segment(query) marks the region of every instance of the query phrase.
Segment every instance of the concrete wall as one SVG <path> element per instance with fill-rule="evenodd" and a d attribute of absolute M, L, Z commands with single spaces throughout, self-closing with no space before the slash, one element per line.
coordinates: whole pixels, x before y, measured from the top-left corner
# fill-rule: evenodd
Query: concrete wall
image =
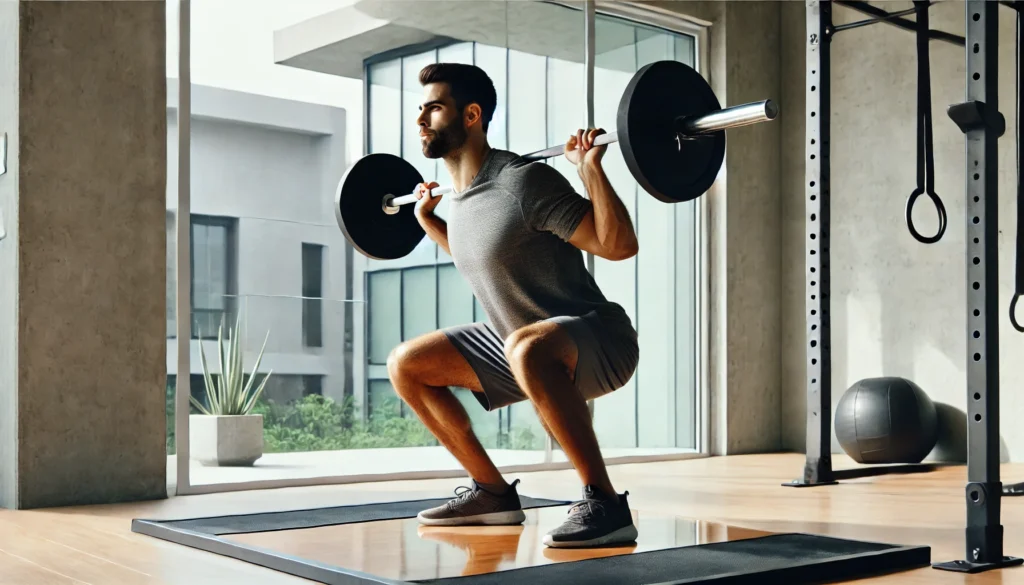
<path fill-rule="evenodd" d="M 0 282 L 8 283 L 0 293 L 0 332 L 5 342 L 17 338 L 15 359 L 8 348 L 1 352 L 3 375 L 0 392 L 7 407 L 1 411 L 4 481 L 3 506 L 25 508 L 166 497 L 164 415 L 165 338 L 164 295 L 166 153 L 165 10 L 163 2 L 21 2 L 0 7 L 0 122 L 14 135 L 16 184 L 8 176 L 0 177 L 0 204 L 18 225 L 0 245 Z M 17 441 L 8 441 L 16 424 Z M 12 459 L 9 446 L 16 445 L 16 458 Z M 14 51 L 21 60 L 14 67 Z"/>
<path fill-rule="evenodd" d="M 687 15 L 710 26 L 710 62 L 707 77 L 723 106 L 771 98 L 780 100 L 782 112 L 775 124 L 763 124 L 729 132 L 725 165 L 716 185 L 706 195 L 710 211 L 709 228 L 710 264 L 710 345 L 706 348 L 711 360 L 709 371 L 711 451 L 717 455 L 779 450 L 781 443 L 780 335 L 782 331 L 780 301 L 781 266 L 780 163 L 779 147 L 784 119 L 792 118 L 795 108 L 781 98 L 780 17 L 783 2 L 650 2 L 650 6 Z"/>
<path fill-rule="evenodd" d="M 946 106 L 964 100 L 964 48 L 940 42 L 931 42 L 933 116 L 937 190 L 945 204 L 950 221 L 943 241 L 928 247 L 913 240 L 904 222 L 906 198 L 915 187 L 916 54 L 913 34 L 880 24 L 840 33 L 832 43 L 832 309 L 833 409 L 845 390 L 860 378 L 903 375 L 916 381 L 941 407 L 945 434 L 930 458 L 960 460 L 964 458 L 966 363 L 963 136 L 946 114 Z M 726 167 L 719 182 L 707 196 L 711 207 L 711 405 L 713 453 L 804 449 L 806 418 L 804 148 L 805 82 L 805 6 L 803 2 L 657 2 L 649 6 L 680 12 L 711 25 L 711 82 L 721 101 L 732 104 L 767 97 L 779 98 L 782 112 L 776 124 L 730 133 Z M 1024 458 L 1024 430 L 1007 423 L 1023 401 L 1013 390 L 1024 378 L 1015 360 L 1024 343 L 1005 317 L 1012 296 L 1015 201 L 1014 137 L 1014 12 L 1000 8 L 1000 107 L 1010 128 L 1000 143 L 1000 268 L 1002 447 L 1004 460 Z M 931 27 L 963 35 L 965 13 L 963 3 L 941 3 L 931 8 Z M 914 211 L 919 230 L 930 234 L 938 223 L 926 199 Z M 836 24 L 865 17 L 838 5 L 833 13 Z M 767 153 L 773 142 L 781 146 L 778 157 Z M 911 6 L 907 3 L 885 5 L 891 11 Z M 833 435 L 833 452 L 841 451 Z"/>
<path fill-rule="evenodd" d="M 922 245 L 912 238 L 904 222 L 904 205 L 915 184 L 916 52 L 914 34 L 881 24 L 840 33 L 832 42 L 832 221 L 831 225 L 832 285 L 833 409 L 844 391 L 858 379 L 877 376 L 905 376 L 915 381 L 956 420 L 950 448 L 939 448 L 932 457 L 962 459 L 966 396 L 965 169 L 963 135 L 946 114 L 947 106 L 965 100 L 965 48 L 941 42 L 930 43 L 936 188 L 946 207 L 949 221 L 944 238 L 934 245 Z M 792 114 L 783 120 L 783 327 L 782 414 L 785 448 L 801 450 L 804 446 L 805 403 L 804 300 L 804 42 L 805 20 L 803 2 L 783 3 L 782 38 L 783 111 Z M 1012 423 L 1024 402 L 1018 389 L 1024 381 L 1024 370 L 1018 365 L 1024 338 L 1010 328 L 1007 313 L 1013 290 L 1015 219 L 1015 43 L 1014 11 L 1000 7 L 999 108 L 1006 118 L 1007 132 L 1000 141 L 999 169 L 1001 409 L 1004 459 L 1024 460 L 1024 428 Z M 935 4 L 930 10 L 931 27 L 963 36 L 966 7 L 961 2 Z M 925 198 L 918 203 L 915 218 L 922 233 L 934 233 L 936 212 Z M 842 7 L 834 8 L 834 21 L 839 24 L 864 17 Z M 908 2 L 886 4 L 891 11 L 911 6 Z M 833 451 L 840 451 L 833 436 Z"/>

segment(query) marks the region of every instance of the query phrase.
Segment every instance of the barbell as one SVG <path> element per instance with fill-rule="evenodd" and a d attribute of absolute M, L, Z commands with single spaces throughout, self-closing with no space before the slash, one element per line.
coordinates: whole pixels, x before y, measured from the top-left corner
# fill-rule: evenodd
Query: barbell
<path fill-rule="evenodd" d="M 723 109 L 708 82 L 692 68 L 678 61 L 659 61 L 644 66 L 634 74 L 620 99 L 615 131 L 596 137 L 595 146 L 618 142 L 627 167 L 639 186 L 655 198 L 666 203 L 686 202 L 698 198 L 709 189 L 720 172 L 725 152 L 725 130 L 772 120 L 778 115 L 778 108 L 770 99 Z M 383 260 L 404 257 L 413 251 L 426 235 L 410 204 L 416 202 L 415 186 L 426 181 L 412 164 L 393 154 L 375 153 L 362 157 L 346 171 L 336 190 L 335 211 L 340 228 L 352 246 L 366 257 Z M 534 162 L 564 154 L 564 144 L 523 155 L 523 159 Z M 442 186 L 431 190 L 434 197 L 452 192 L 452 186 Z"/>

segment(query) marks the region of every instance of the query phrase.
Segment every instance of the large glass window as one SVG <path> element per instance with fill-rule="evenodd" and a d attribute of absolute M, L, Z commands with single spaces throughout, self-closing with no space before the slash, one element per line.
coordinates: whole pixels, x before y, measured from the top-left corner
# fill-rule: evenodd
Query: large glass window
<path fill-rule="evenodd" d="M 438 266 L 438 327 L 445 327 L 474 322 L 475 298 L 466 281 L 461 276 L 453 264 L 443 264 Z"/>
<path fill-rule="evenodd" d="M 370 66 L 367 71 L 368 97 L 367 111 L 369 115 L 368 134 L 368 148 L 370 152 L 390 153 L 401 156 L 402 148 L 402 117 L 395 114 L 401 111 L 402 103 L 402 69 L 400 60 L 392 60 L 378 63 Z"/>
<path fill-rule="evenodd" d="M 353 136 L 361 140 L 361 108 L 348 113 L 349 96 L 361 96 L 361 84 L 276 64 L 273 58 L 274 30 L 313 18 L 338 7 L 329 0 L 313 3 L 264 3 L 243 11 L 220 2 L 190 2 L 190 79 L 178 79 L 177 42 L 168 65 L 168 134 L 188 141 L 187 168 L 175 148 L 169 148 L 168 199 L 168 276 L 168 333 L 177 343 L 168 343 L 169 398 L 179 378 L 200 404 L 210 407 L 211 385 L 240 384 L 235 388 L 263 389 L 248 415 L 262 415 L 263 455 L 254 466 L 234 468 L 200 460 L 203 453 L 218 452 L 219 447 L 201 433 L 191 433 L 188 487 L 204 485 L 338 474 L 328 466 L 330 452 L 348 448 L 360 440 L 363 395 L 356 396 L 350 343 L 355 342 L 351 320 L 346 320 L 346 304 L 358 301 L 345 294 L 351 287 L 345 240 L 335 220 L 332 199 L 336 185 L 346 168 Z M 173 294 L 181 274 L 190 276 L 190 308 L 191 339 L 176 339 Z M 194 429 L 206 419 L 194 404 L 174 414 Z M 173 237 L 178 220 L 188 222 L 188 257 L 179 257 L 179 242 Z M 225 361 L 236 348 L 243 376 L 225 376 Z M 187 171 L 188 207 L 180 209 L 178 170 Z M 179 111 L 178 83 L 189 83 L 189 110 Z M 191 359 L 178 371 L 178 349 L 185 343 Z M 177 14 L 178 2 L 169 2 L 168 15 Z M 187 128 L 179 120 L 189 113 Z M 222 331 L 225 344 L 217 345 Z"/>
<path fill-rule="evenodd" d="M 369 364 L 385 365 L 388 355 L 402 340 L 402 314 L 400 310 L 402 303 L 402 273 L 398 271 L 384 271 L 367 274 L 368 294 L 368 306 L 374 309 L 368 314 L 369 334 Z"/>
<path fill-rule="evenodd" d="M 516 123 L 507 125 L 508 133 L 508 149 L 514 152 L 526 153 L 546 147 L 548 135 L 546 114 L 548 89 L 547 58 L 541 55 L 536 55 L 516 50 L 510 50 L 507 57 L 508 69 L 508 78 L 516 81 L 507 85 L 508 113 L 509 119 Z"/>
<path fill-rule="evenodd" d="M 624 307 L 638 330 L 641 360 L 633 379 L 623 388 L 595 402 L 594 413 L 595 426 L 607 456 L 623 452 L 640 454 L 695 449 L 697 402 L 695 328 L 697 273 L 695 240 L 696 202 L 668 206 L 647 195 L 636 183 L 625 164 L 618 145 L 613 143 L 603 161 L 613 187 L 629 209 L 640 241 L 640 253 L 634 258 L 616 262 L 595 258 L 595 278 L 607 296 Z M 696 62 L 694 37 L 599 15 L 596 20 L 595 88 L 595 124 L 600 127 L 614 129 L 619 99 L 633 74 L 644 65 L 659 60 L 677 60 L 692 66 Z"/>
<path fill-rule="evenodd" d="M 531 33 L 537 14 L 523 11 L 523 7 L 509 2 L 505 31 L 503 44 L 453 41 L 367 61 L 365 76 L 369 83 L 367 128 L 369 152 L 387 152 L 401 156 L 417 168 L 425 180 L 452 184 L 444 162 L 425 158 L 420 150 L 415 121 L 424 91 L 417 78 L 424 65 L 437 62 L 473 63 L 487 72 L 495 87 L 498 103 L 487 132 L 491 146 L 526 152 L 545 148 L 556 135 L 560 140 L 580 124 L 580 109 L 570 100 L 554 100 L 556 91 L 569 96 L 585 83 L 582 44 L 549 42 L 550 51 L 524 46 L 519 36 Z M 444 250 L 426 238 L 408 257 L 390 261 L 364 261 L 354 277 L 358 280 L 363 273 L 366 284 L 367 358 L 366 383 L 378 396 L 393 390 L 383 384 L 388 377 L 382 361 L 396 344 L 445 327 L 489 320 L 481 305 Z M 472 420 L 473 427 L 498 464 L 543 462 L 546 440 L 535 410 L 527 403 L 491 412 L 484 411 L 469 389 L 453 388 Z M 583 12 L 550 5 L 538 5 L 567 27 L 583 31 Z M 448 202 L 443 198 L 436 210 L 438 217 L 447 218 Z M 373 416 L 374 398 L 367 409 Z"/>
<path fill-rule="evenodd" d="M 594 403 L 595 422 L 602 445 L 611 453 L 634 453 L 696 448 L 695 315 L 695 203 L 669 207 L 639 191 L 615 144 L 604 160 L 612 184 L 629 209 L 641 239 L 641 254 L 622 263 L 596 259 L 595 276 L 605 295 L 625 308 L 639 331 L 642 363 L 628 386 Z M 488 134 L 492 146 L 524 153 L 561 143 L 585 122 L 578 97 L 585 70 L 581 60 L 475 43 L 457 43 L 369 64 L 366 76 L 371 79 L 369 128 L 372 152 L 382 152 L 401 142 L 401 156 L 416 166 L 427 180 L 449 181 L 444 165 L 424 158 L 411 135 L 421 90 L 416 80 L 418 70 L 428 63 L 439 61 L 473 62 L 486 70 L 496 85 L 499 105 Z M 477 299 L 442 250 L 434 254 L 415 252 L 411 257 L 382 263 L 369 262 L 366 275 L 371 291 L 368 304 L 370 363 L 378 363 L 393 345 L 439 327 L 488 320 Z M 599 15 L 596 31 L 598 49 L 595 67 L 595 119 L 598 126 L 613 130 L 619 97 L 633 74 L 642 66 L 655 60 L 676 59 L 693 66 L 695 58 L 694 37 Z M 543 433 L 531 404 L 520 404 L 486 416 L 471 395 L 460 394 L 484 443 L 508 445 L 510 433 L 519 433 L 522 448 L 543 448 Z M 376 88 L 372 80 L 392 77 L 401 70 L 401 101 Z M 561 156 L 546 161 L 562 172 L 580 192 L 584 189 L 573 167 Z M 385 371 L 369 369 L 368 383 L 373 387 L 386 377 Z M 373 126 L 378 119 L 388 120 L 381 129 Z M 420 248 L 437 248 L 426 240 Z M 394 128 L 396 119 L 401 119 L 403 128 Z M 400 293 L 401 311 L 394 309 Z M 445 217 L 443 201 L 437 212 Z"/>
<path fill-rule="evenodd" d="M 264 455 L 253 467 L 232 469 L 190 461 L 190 485 L 378 473 L 460 469 L 394 391 L 385 363 L 397 345 L 443 328 L 489 321 L 483 306 L 450 257 L 426 236 L 407 257 L 383 262 L 366 258 L 349 248 L 337 224 L 334 199 L 339 180 L 361 153 L 387 153 L 403 157 L 428 181 L 452 183 L 444 162 L 423 157 L 415 124 L 423 94 L 418 77 L 423 66 L 437 62 L 475 63 L 494 81 L 498 104 L 487 135 L 492 146 L 524 154 L 562 143 L 585 123 L 584 12 L 558 3 L 509 1 L 496 3 L 450 2 L 453 18 L 431 25 L 430 35 L 417 35 L 423 10 L 436 11 L 446 0 L 388 6 L 389 0 L 324 0 L 313 3 L 269 3 L 241 13 L 218 3 L 191 3 L 191 94 L 188 231 L 190 254 L 180 259 L 174 235 L 178 218 L 177 149 L 169 148 L 168 215 L 168 337 L 175 338 L 175 296 L 179 274 L 190 275 L 192 339 L 174 341 L 191 352 L 187 381 L 192 395 L 205 404 L 207 380 L 220 381 L 217 328 L 239 342 L 246 382 L 268 380 L 252 414 L 263 415 Z M 639 192 L 614 144 L 604 160 L 612 184 L 629 209 L 641 239 L 641 254 L 624 262 L 595 261 L 594 276 L 608 298 L 624 307 L 640 333 L 642 365 L 626 387 L 594 402 L 595 425 L 606 456 L 659 453 L 696 447 L 696 263 L 696 203 L 666 206 Z M 613 130 L 619 96 L 636 69 L 659 58 L 694 63 L 694 37 L 601 13 L 596 19 L 595 116 L 597 125 Z M 451 388 L 469 413 L 474 429 L 499 465 L 536 464 L 565 457 L 550 450 L 533 406 L 526 402 L 486 413 L 469 389 Z M 285 39 L 298 33 L 306 44 L 324 12 L 348 10 L 380 20 L 380 35 L 346 37 L 342 30 L 326 45 L 293 56 Z M 571 164 L 559 156 L 547 161 L 582 192 L 583 186 Z M 169 136 L 177 136 L 177 90 L 170 86 L 168 110 Z M 177 346 L 168 343 L 168 397 L 177 378 Z M 169 43 L 168 78 L 177 73 L 176 43 Z M 407 39 L 416 44 L 380 46 L 384 38 Z M 448 218 L 448 201 L 442 198 L 436 214 Z"/>

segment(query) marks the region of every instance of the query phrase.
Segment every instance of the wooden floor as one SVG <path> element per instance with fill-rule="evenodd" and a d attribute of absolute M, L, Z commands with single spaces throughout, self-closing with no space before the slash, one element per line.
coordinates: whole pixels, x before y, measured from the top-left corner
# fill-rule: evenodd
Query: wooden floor
<path fill-rule="evenodd" d="M 779 485 L 800 473 L 803 461 L 800 455 L 783 454 L 733 457 L 612 467 L 612 476 L 618 490 L 629 490 L 641 534 L 636 550 L 660 546 L 671 527 L 679 539 L 695 538 L 705 542 L 748 537 L 764 532 L 799 531 L 858 539 L 931 546 L 933 562 L 964 558 L 964 467 L 954 467 L 927 474 L 867 478 L 829 487 L 796 489 Z M 452 479 L 243 492 L 174 498 L 160 502 L 33 511 L 0 510 L 0 584 L 203 584 L 207 583 L 310 584 L 304 580 L 130 532 L 131 518 L 178 518 L 341 505 L 436 496 L 448 493 L 461 482 Z M 533 563 L 579 559 L 586 551 L 553 551 L 536 544 L 541 532 L 565 511 L 560 508 L 533 511 L 525 527 L 484 529 L 476 541 L 467 538 L 465 529 L 427 529 L 402 521 L 390 522 L 391 530 L 422 550 L 444 551 L 430 571 L 463 574 L 506 568 L 521 555 L 533 555 Z M 393 550 L 366 536 L 353 538 L 352 526 L 303 531 L 305 541 L 266 535 L 245 535 L 232 538 L 264 545 L 276 538 L 275 549 L 337 563 L 354 562 L 383 576 L 413 578 L 424 576 L 422 565 L 390 559 L 376 551 Z M 873 584 L 1024 584 L 1024 567 L 968 575 L 925 569 L 856 582 Z M 573 471 L 519 474 L 523 495 L 561 499 L 576 498 L 580 489 Z M 1003 499 L 1006 554 L 1024 557 L 1024 498 Z M 1024 481 L 1024 465 L 1004 465 L 1003 481 Z"/>

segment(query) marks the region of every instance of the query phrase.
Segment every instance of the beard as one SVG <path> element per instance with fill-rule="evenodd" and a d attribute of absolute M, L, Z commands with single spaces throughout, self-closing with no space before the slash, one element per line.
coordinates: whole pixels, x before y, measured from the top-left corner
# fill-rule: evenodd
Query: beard
<path fill-rule="evenodd" d="M 432 159 L 441 158 L 447 155 L 454 150 L 461 147 L 466 141 L 468 134 L 465 128 L 459 124 L 449 124 L 449 125 L 434 132 L 434 136 L 423 143 L 422 148 L 423 154 L 428 158 Z"/>

